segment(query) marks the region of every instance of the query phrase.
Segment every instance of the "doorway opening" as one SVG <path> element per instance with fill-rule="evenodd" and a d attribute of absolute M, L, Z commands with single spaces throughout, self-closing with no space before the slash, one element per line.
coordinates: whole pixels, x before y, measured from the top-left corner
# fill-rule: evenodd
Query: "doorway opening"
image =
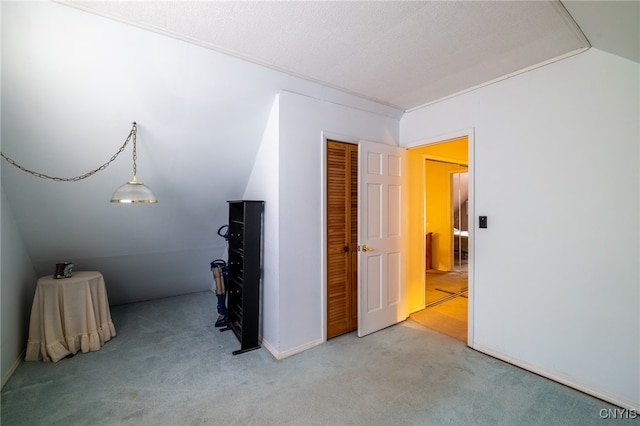
<path fill-rule="evenodd" d="M 434 256 L 430 259 L 427 253 L 425 283 L 425 308 L 431 308 L 460 297 L 467 298 L 468 288 L 468 174 L 466 165 L 442 160 L 427 160 L 425 170 L 425 189 L 427 234 L 429 251 Z M 465 319 L 467 313 L 463 303 L 454 302 L 440 309 L 449 309 L 456 305 L 457 309 L 449 314 L 460 320 Z"/>
<path fill-rule="evenodd" d="M 470 214 L 468 156 L 468 137 L 423 146 L 415 149 L 419 154 L 423 172 L 418 178 L 422 180 L 422 185 L 413 191 L 414 196 L 422 201 L 423 205 L 413 204 L 414 216 L 421 216 L 414 221 L 421 221 L 425 250 L 420 277 L 413 271 L 416 282 L 422 276 L 423 293 L 422 308 L 415 309 L 411 316 L 416 322 L 461 341 L 468 342 L 469 292 L 469 271 L 472 258 L 470 250 L 469 237 L 473 221 L 469 219 Z"/>

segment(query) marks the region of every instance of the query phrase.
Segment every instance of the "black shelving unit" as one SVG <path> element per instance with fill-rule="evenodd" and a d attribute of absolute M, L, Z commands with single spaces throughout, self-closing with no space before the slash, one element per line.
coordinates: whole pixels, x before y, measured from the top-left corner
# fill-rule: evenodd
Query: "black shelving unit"
<path fill-rule="evenodd" d="M 259 348 L 259 322 L 260 288 L 262 273 L 262 237 L 264 201 L 242 200 L 227 201 L 229 205 L 228 286 L 227 306 L 228 324 L 221 331 L 232 330 L 241 344 L 241 349 L 232 352 L 235 355 Z"/>

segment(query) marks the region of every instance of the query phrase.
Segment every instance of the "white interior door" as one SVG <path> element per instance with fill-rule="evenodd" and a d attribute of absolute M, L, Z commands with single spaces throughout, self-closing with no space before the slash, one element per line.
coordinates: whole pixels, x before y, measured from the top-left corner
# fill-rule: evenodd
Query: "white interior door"
<path fill-rule="evenodd" d="M 361 337 L 402 321 L 407 318 L 405 286 L 405 217 L 406 193 L 404 181 L 406 174 L 406 149 L 368 142 L 359 142 L 359 175 L 358 270 L 358 336 Z"/>

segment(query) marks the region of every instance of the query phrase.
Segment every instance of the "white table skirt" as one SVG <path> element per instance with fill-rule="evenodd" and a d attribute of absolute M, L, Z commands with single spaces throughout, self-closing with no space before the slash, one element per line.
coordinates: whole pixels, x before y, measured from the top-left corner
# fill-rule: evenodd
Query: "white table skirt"
<path fill-rule="evenodd" d="M 81 352 L 97 351 L 117 333 L 112 322 L 104 280 L 100 272 L 92 271 L 74 272 L 72 277 L 56 279 L 51 276 L 42 277 L 38 281 L 33 302 L 30 320 L 29 335 L 25 359 L 27 361 L 43 360 L 56 362 L 69 355 Z"/>

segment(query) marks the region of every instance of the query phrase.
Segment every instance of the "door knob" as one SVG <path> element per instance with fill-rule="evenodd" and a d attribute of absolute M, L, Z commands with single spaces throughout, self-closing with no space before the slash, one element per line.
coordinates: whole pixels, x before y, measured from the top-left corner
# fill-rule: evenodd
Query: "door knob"
<path fill-rule="evenodd" d="M 365 252 L 370 251 L 374 251 L 374 248 L 371 247 L 365 244 L 366 245 L 362 245 L 361 250 Z"/>

